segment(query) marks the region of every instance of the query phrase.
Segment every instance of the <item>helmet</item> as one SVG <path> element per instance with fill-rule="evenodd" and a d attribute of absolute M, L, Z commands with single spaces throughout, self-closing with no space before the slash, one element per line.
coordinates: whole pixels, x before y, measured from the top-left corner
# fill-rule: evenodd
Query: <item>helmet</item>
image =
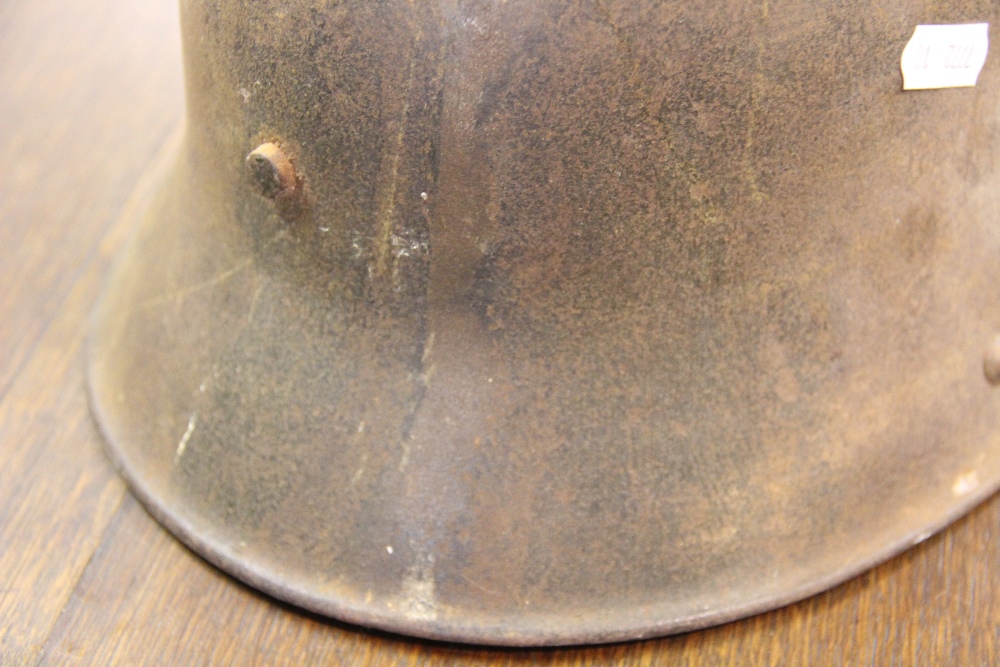
<path fill-rule="evenodd" d="M 536 645 L 611 641 L 688 630 L 767 610 L 829 587 L 920 541 L 979 502 L 1000 485 L 1000 289 L 999 67 L 988 62 L 975 88 L 911 92 L 901 90 L 900 55 L 916 25 L 990 20 L 997 6 L 791 0 L 778 12 L 756 2 L 494 0 L 473 1 L 182 0 L 188 107 L 185 135 L 175 163 L 145 207 L 95 314 L 88 361 L 93 405 L 113 456 L 136 493 L 161 522 L 210 562 L 278 598 L 347 621 L 425 637 L 492 644 Z"/>

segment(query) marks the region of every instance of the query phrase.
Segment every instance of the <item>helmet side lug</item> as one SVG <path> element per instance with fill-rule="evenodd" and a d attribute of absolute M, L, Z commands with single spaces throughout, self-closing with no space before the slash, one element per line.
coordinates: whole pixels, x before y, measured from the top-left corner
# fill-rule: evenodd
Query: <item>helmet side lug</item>
<path fill-rule="evenodd" d="M 297 178 L 294 167 L 291 162 L 279 146 L 271 142 L 265 142 L 252 151 L 246 158 L 246 167 L 259 193 L 266 198 L 273 200 L 291 193 L 296 187 Z"/>

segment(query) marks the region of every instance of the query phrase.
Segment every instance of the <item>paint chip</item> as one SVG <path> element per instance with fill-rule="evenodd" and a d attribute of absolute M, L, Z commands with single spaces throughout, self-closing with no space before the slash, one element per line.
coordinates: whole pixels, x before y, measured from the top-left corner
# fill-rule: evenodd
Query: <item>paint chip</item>
<path fill-rule="evenodd" d="M 437 616 L 437 604 L 435 594 L 435 583 L 433 571 L 433 557 L 427 556 L 423 564 L 415 564 L 409 571 L 402 584 L 402 590 L 403 600 L 401 606 L 402 611 L 411 618 L 419 620 L 435 620 Z"/>
<path fill-rule="evenodd" d="M 186 447 L 196 427 L 197 413 L 192 413 L 188 423 L 187 429 L 181 439 L 176 450 L 175 461 L 179 460 L 183 455 L 186 449 Z"/>
<path fill-rule="evenodd" d="M 968 494 L 977 489 L 980 483 L 978 471 L 972 470 L 957 477 L 952 486 L 952 493 L 956 496 L 963 496 Z"/>

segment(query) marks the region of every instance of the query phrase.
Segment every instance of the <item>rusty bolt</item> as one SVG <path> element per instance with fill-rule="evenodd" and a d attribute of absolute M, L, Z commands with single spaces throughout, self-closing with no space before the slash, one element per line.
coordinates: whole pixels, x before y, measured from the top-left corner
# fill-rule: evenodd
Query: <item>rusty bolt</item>
<path fill-rule="evenodd" d="M 246 161 L 247 168 L 261 194 L 269 199 L 273 199 L 290 192 L 296 187 L 296 176 L 294 167 L 280 147 L 273 143 L 267 142 L 257 147 L 247 156 Z"/>
<path fill-rule="evenodd" d="M 990 384 L 995 386 L 1000 384 L 1000 335 L 994 337 L 991 343 L 984 354 L 983 368 L 985 377 Z"/>

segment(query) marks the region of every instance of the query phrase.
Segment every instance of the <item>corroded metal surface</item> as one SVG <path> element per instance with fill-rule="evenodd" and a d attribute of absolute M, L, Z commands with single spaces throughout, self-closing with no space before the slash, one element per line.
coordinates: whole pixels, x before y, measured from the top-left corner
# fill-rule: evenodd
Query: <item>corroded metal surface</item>
<path fill-rule="evenodd" d="M 902 93 L 898 58 L 915 24 L 993 21 L 998 9 L 987 2 L 708 2 L 372 2 L 183 0 L 188 96 L 187 138 L 176 167 L 144 215 L 96 313 L 89 364 L 94 406 L 116 460 L 152 513 L 212 562 L 276 596 L 349 621 L 430 637 L 500 644 L 599 642 L 686 630 L 767 609 L 826 588 L 931 534 L 1000 484 L 1000 422 L 993 341 L 1000 328 L 998 65 L 990 58 L 975 89 Z"/>

